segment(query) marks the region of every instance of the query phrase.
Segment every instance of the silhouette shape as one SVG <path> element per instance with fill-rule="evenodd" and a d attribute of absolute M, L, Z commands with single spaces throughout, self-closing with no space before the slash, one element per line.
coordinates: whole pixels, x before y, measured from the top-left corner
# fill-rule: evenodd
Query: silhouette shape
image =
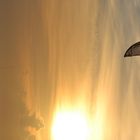
<path fill-rule="evenodd" d="M 140 42 L 138 42 L 129 47 L 124 55 L 124 57 L 129 57 L 136 56 L 140 56 Z"/>

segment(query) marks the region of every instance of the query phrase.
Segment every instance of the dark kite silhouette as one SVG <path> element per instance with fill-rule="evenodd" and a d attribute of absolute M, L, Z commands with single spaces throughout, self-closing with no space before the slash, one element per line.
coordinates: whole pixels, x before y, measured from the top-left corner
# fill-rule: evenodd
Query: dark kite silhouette
<path fill-rule="evenodd" d="M 124 57 L 129 57 L 136 56 L 140 56 L 140 42 L 138 42 L 129 47 L 124 55 Z"/>

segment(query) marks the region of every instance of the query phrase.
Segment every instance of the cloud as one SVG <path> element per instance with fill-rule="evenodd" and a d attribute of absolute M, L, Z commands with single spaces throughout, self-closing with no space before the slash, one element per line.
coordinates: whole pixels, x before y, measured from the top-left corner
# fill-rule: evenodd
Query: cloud
<path fill-rule="evenodd" d="M 16 93 L 17 92 L 15 88 L 14 87 L 12 91 L 12 88 L 11 91 L 3 90 L 4 94 L 0 94 L 0 124 L 1 122 L 0 131 L 0 139 L 7 140 L 7 139 L 16 140 L 14 139 L 23 140 L 34 139 L 35 136 L 38 130 L 40 130 L 40 128 L 44 127 L 43 119 L 40 118 L 42 117 L 35 115 L 37 114 L 36 112 L 32 113 L 27 107 L 25 102 L 23 100 L 23 96 L 20 96 L 26 93 L 22 92 Z M 17 86 L 15 83 L 15 87 Z M 10 89 L 10 87 L 7 88 Z M 13 87 L 13 84 L 12 85 Z"/>

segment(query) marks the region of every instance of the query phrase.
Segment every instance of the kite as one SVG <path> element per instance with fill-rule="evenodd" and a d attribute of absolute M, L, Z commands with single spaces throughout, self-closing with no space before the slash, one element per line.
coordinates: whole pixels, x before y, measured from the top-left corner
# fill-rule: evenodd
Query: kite
<path fill-rule="evenodd" d="M 124 57 L 129 57 L 136 56 L 140 56 L 140 42 L 138 42 L 129 47 L 124 55 Z"/>

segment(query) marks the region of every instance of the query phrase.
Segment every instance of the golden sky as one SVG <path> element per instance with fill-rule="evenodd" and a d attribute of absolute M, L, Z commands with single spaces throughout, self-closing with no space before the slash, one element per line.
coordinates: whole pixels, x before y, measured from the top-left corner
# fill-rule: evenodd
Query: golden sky
<path fill-rule="evenodd" d="M 100 0 L 0 0 L 0 7 L 0 84 L 1 82 L 0 91 L 0 139 L 7 140 L 34 140 L 36 136 L 36 140 L 51 140 L 50 129 L 54 116 L 58 112 L 69 110 L 77 110 L 83 112 L 92 120 L 97 119 L 95 126 L 101 127 L 98 135 L 92 134 L 96 140 L 140 140 L 139 129 L 140 131 L 139 122 L 140 109 L 139 98 L 139 87 L 140 77 L 139 72 L 140 62 L 139 57 L 131 58 L 123 58 L 124 53 L 129 46 L 139 40 L 140 20 L 139 16 L 140 8 L 140 4 L 138 0 L 106 0 L 108 1 Z M 44 126 L 44 129 L 39 129 Z"/>

